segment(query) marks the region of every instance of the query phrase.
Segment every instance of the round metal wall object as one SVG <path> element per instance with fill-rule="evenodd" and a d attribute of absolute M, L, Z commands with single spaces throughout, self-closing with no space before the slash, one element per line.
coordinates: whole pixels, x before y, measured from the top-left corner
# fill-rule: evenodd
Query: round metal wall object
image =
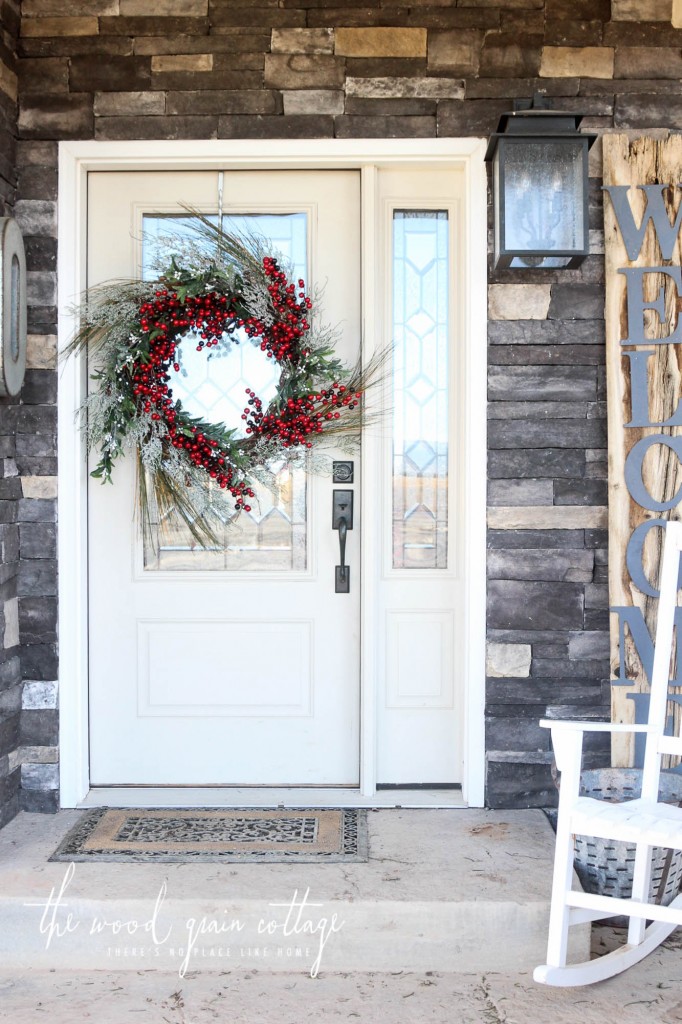
<path fill-rule="evenodd" d="M 12 218 L 0 218 L 0 275 L 1 283 L 0 306 L 0 327 L 2 334 L 0 341 L 0 396 L 14 396 L 19 393 L 24 380 L 26 361 L 27 328 L 26 263 L 23 239 L 16 220 Z"/>

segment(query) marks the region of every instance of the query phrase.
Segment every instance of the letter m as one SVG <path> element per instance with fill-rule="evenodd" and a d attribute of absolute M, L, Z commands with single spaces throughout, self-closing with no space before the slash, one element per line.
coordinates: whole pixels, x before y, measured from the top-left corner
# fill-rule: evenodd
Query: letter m
<path fill-rule="evenodd" d="M 619 662 L 617 678 L 611 680 L 611 685 L 630 685 L 632 681 L 626 674 L 626 647 L 625 628 L 627 627 L 647 678 L 650 683 L 653 668 L 654 652 L 654 643 L 645 622 L 641 609 L 634 606 L 614 606 L 609 609 L 619 615 Z M 676 653 L 675 674 L 672 683 L 676 686 L 682 685 L 682 644 L 678 640 Z M 675 614 L 676 637 L 682 637 L 682 607 L 677 607 Z"/>
<path fill-rule="evenodd" d="M 663 198 L 663 191 L 670 186 L 658 184 L 652 185 L 635 186 L 646 195 L 646 204 L 639 228 L 635 223 L 627 193 L 631 186 L 619 185 L 604 186 L 610 197 L 629 260 L 636 260 L 641 250 L 648 224 L 651 221 L 660 246 L 662 257 L 667 260 L 672 260 L 675 243 L 682 224 L 682 205 L 672 225 Z"/>

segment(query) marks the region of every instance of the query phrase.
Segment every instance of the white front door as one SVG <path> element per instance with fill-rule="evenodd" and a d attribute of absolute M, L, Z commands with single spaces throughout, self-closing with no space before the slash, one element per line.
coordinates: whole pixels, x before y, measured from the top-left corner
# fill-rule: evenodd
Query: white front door
<path fill-rule="evenodd" d="M 134 519 L 135 470 L 131 456 L 116 463 L 113 487 L 89 482 L 90 766 L 92 785 L 359 785 L 359 658 L 360 533 L 359 454 L 337 455 L 354 461 L 355 528 L 348 534 L 347 559 L 351 568 L 350 594 L 335 594 L 335 566 L 339 561 L 338 533 L 331 529 L 333 488 L 332 476 L 282 470 L 277 495 L 264 488 L 251 513 L 242 512 L 236 529 L 227 528 L 222 549 L 203 552 L 181 533 L 164 547 L 144 551 Z M 339 326 L 339 355 L 352 364 L 360 346 L 360 174 L 354 171 L 224 172 L 224 214 L 242 228 L 260 230 L 291 257 L 309 284 L 323 286 L 324 321 Z M 145 243 L 165 226 L 160 217 L 183 215 L 179 202 L 212 214 L 216 213 L 218 176 L 215 172 L 120 173 L 91 173 L 88 190 L 88 285 L 140 275 Z M 230 378 L 189 381 L 188 399 L 209 409 L 217 402 L 243 402 L 243 390 L 262 369 L 248 364 L 248 352 L 231 365 Z"/>

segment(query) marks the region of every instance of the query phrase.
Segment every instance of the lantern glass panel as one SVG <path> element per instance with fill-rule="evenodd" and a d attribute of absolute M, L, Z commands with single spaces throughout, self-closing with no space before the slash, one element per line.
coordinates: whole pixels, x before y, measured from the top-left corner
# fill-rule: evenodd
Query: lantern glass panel
<path fill-rule="evenodd" d="M 505 140 L 503 181 L 504 227 L 503 249 L 508 252 L 551 253 L 568 253 L 582 250 L 584 243 L 584 198 L 583 175 L 584 145 L 581 139 L 562 141 L 552 139 L 545 141 Z M 552 265 L 565 265 L 563 260 Z"/>

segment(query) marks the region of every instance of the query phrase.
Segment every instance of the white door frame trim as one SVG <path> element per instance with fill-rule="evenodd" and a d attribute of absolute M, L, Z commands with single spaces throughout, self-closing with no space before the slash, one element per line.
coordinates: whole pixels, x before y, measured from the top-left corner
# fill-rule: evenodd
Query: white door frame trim
<path fill-rule="evenodd" d="M 460 665 L 466 680 L 464 698 L 464 764 L 463 797 L 469 806 L 483 806 L 485 774 L 484 714 L 485 678 L 485 540 L 486 474 L 480 471 L 486 460 L 487 203 L 484 157 L 485 139 L 437 139 L 405 140 L 322 140 L 63 142 L 59 144 L 58 249 L 58 331 L 60 355 L 73 335 L 74 319 L 71 307 L 85 285 L 87 206 L 87 175 L 89 171 L 135 170 L 290 169 L 355 168 L 363 174 L 363 295 L 371 294 L 377 219 L 375 205 L 377 166 L 408 164 L 459 165 L 465 173 L 465 299 L 466 454 L 464 470 L 465 512 L 465 651 Z M 59 365 L 58 424 L 59 491 L 58 496 L 60 776 L 60 806 L 76 807 L 89 793 L 87 655 L 87 471 L 83 439 L 76 417 L 85 389 L 84 361 L 72 357 Z M 361 722 L 360 795 L 370 799 L 375 792 L 376 748 L 376 665 L 374 575 L 366 571 L 362 602 Z M 378 545 L 378 526 L 367 519 L 363 529 L 363 565 L 372 565 Z M 372 303 L 363 303 L 363 336 L 368 356 L 377 344 Z M 372 455 L 363 461 L 363 481 L 371 480 L 375 471 Z"/>

